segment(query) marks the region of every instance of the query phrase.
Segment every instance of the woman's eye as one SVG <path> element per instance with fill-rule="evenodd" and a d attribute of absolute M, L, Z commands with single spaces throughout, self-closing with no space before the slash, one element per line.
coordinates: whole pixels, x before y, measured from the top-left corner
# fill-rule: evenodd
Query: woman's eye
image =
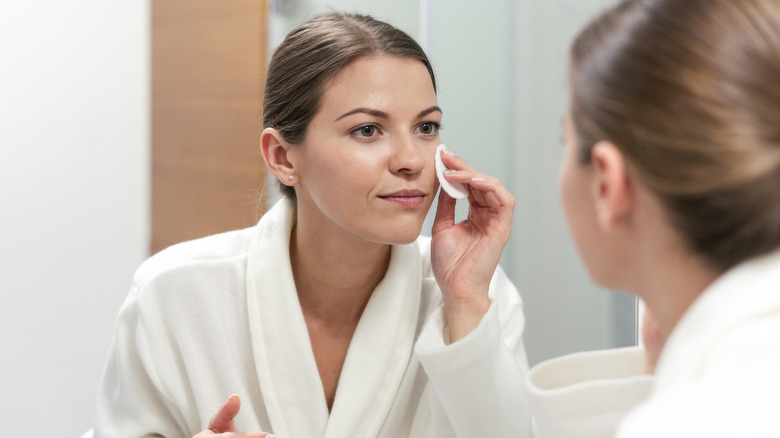
<path fill-rule="evenodd" d="M 362 137 L 370 137 L 374 136 L 377 132 L 377 130 L 376 126 L 370 125 L 366 125 L 359 127 L 351 133 L 356 134 Z"/>
<path fill-rule="evenodd" d="M 440 124 L 433 122 L 424 122 L 418 126 L 419 132 L 424 135 L 433 135 L 437 134 L 440 128 Z"/>

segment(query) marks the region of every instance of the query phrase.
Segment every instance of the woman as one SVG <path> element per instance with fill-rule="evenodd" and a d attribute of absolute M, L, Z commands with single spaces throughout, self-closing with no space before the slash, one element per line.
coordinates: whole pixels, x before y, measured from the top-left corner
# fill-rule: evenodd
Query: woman
<path fill-rule="evenodd" d="M 665 342 L 652 381 L 644 376 L 642 352 L 629 350 L 583 354 L 558 359 L 536 366 L 528 378 L 540 437 L 695 437 L 780 436 L 777 408 L 780 404 L 780 141 L 780 3 L 775 0 L 625 0 L 595 20 L 577 38 L 571 50 L 571 100 L 564 126 L 567 148 L 561 179 L 562 202 L 577 248 L 593 280 L 604 287 L 633 292 L 645 301 Z"/>
<path fill-rule="evenodd" d="M 497 180 L 479 173 L 455 155 L 444 155 L 448 181 L 469 185 L 469 218 L 454 224 L 454 199 L 441 192 L 431 240 L 418 235 L 438 187 L 433 164 L 443 111 L 437 105 L 432 67 L 421 49 L 406 33 L 366 16 L 332 13 L 315 17 L 290 33 L 274 54 L 267 73 L 261 151 L 269 172 L 283 185 L 284 198 L 267 212 L 255 227 L 176 245 L 151 258 L 138 270 L 131 293 L 121 311 L 97 409 L 95 437 L 277 436 L 281 438 L 336 437 L 528 436 L 531 417 L 523 384 L 527 367 L 521 337 L 524 323 L 519 295 L 496 264 L 509 235 L 514 199 Z"/>

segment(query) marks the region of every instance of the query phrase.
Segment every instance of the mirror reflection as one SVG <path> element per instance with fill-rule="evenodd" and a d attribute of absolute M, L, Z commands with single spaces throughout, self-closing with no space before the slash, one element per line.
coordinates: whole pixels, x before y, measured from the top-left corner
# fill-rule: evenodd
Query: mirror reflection
<path fill-rule="evenodd" d="M 231 229 L 249 227 L 276 202 L 276 194 L 261 198 L 259 188 L 270 179 L 260 157 L 262 80 L 258 80 L 272 51 L 290 30 L 317 13 L 333 10 L 359 11 L 389 22 L 419 41 L 428 55 L 437 79 L 436 105 L 442 109 L 440 140 L 477 170 L 499 179 L 516 200 L 511 236 L 501 256 L 500 266 L 523 297 L 525 322 L 524 347 L 529 365 L 569 352 L 633 344 L 636 335 L 633 297 L 592 286 L 571 242 L 558 200 L 558 171 L 563 155 L 560 121 L 565 112 L 567 47 L 577 30 L 611 0 L 495 1 L 479 6 L 461 1 L 270 1 L 266 10 L 260 2 L 203 3 L 182 7 L 177 1 L 111 7 L 88 2 L 69 7 L 50 1 L 44 14 L 23 5 L 12 6 L 0 30 L 5 41 L 21 41 L 9 49 L 10 66 L 4 88 L 4 180 L 8 204 L 19 208 L 7 215 L 3 241 L 12 257 L 5 258 L 9 290 L 20 291 L 17 306 L 3 306 L 3 333 L 15 333 L 19 327 L 31 327 L 24 337 L 8 339 L 10 351 L 27 351 L 28 345 L 41 345 L 38 353 L 5 356 L 3 369 L 21 378 L 8 384 L 10 400 L 29 400 L 29 381 L 36 388 L 57 388 L 73 396 L 80 412 L 63 414 L 59 421 L 73 436 L 91 426 L 95 390 L 104 367 L 117 312 L 126 296 L 133 272 L 146 257 L 174 243 Z M 434 219 L 429 215 L 422 225 L 424 235 L 431 235 Z M 35 400 L 49 411 L 56 412 L 56 402 Z M 467 210 L 460 204 L 455 215 L 463 219 Z M 60 332 L 80 342 L 61 342 Z"/>

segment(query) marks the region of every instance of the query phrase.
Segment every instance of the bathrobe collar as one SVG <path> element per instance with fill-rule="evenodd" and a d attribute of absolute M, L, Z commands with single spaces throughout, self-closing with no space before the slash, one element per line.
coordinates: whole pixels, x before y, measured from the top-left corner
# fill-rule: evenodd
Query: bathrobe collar
<path fill-rule="evenodd" d="M 248 263 L 247 290 L 250 327 L 257 371 L 273 432 L 281 438 L 332 437 L 368 437 L 377 435 L 397 393 L 412 353 L 419 306 L 422 274 L 421 255 L 416 243 L 392 247 L 390 263 L 386 274 L 371 296 L 351 341 L 340 378 L 334 404 L 329 416 L 322 386 L 295 286 L 290 263 L 289 242 L 295 216 L 294 202 L 284 199 L 276 204 L 261 220 L 253 240 Z"/>
<path fill-rule="evenodd" d="M 777 318 L 780 313 L 780 250 L 775 252 L 743 263 L 728 271 L 711 284 L 684 314 L 667 341 L 657 367 L 655 387 L 659 388 L 673 383 L 690 379 L 700 375 L 709 362 L 708 357 L 729 332 L 749 324 L 757 319 L 769 316 Z"/>

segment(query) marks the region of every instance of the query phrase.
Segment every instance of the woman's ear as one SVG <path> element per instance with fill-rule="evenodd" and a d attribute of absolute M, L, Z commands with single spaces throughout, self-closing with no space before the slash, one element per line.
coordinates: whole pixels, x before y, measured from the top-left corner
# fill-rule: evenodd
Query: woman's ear
<path fill-rule="evenodd" d="M 261 138 L 261 152 L 266 165 L 269 171 L 280 181 L 284 184 L 290 186 L 294 185 L 296 181 L 294 165 L 289 159 L 288 154 L 288 150 L 290 146 L 283 138 L 280 132 L 273 128 L 266 128 L 262 131 Z"/>
<path fill-rule="evenodd" d="M 627 170 L 627 166 L 624 155 L 614 143 L 607 141 L 600 141 L 593 146 L 591 153 L 591 163 L 594 171 L 593 188 L 593 195 L 596 208 L 598 224 L 605 231 L 612 231 L 621 225 L 626 223 L 634 208 L 634 197 L 633 188 Z"/>

